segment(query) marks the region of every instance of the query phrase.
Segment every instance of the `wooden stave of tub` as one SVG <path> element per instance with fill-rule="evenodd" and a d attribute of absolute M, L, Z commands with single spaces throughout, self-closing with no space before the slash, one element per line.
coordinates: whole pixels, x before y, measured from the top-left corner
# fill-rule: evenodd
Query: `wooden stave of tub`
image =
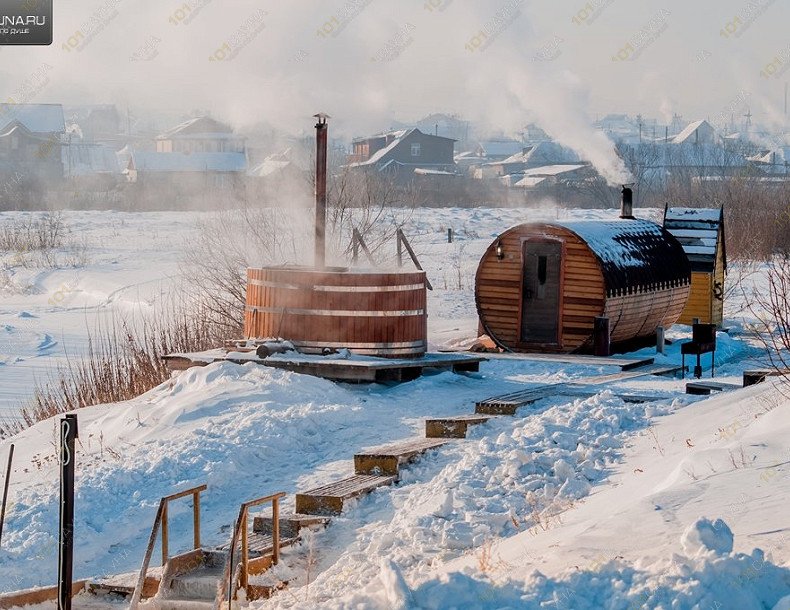
<path fill-rule="evenodd" d="M 298 350 L 307 353 L 320 353 L 325 349 L 335 350 L 345 348 L 356 354 L 389 358 L 420 358 L 427 350 L 427 292 L 425 271 L 352 271 L 342 268 L 315 269 L 298 267 L 265 267 L 247 269 L 247 290 L 245 314 L 245 338 L 250 339 L 283 339 L 292 342 Z"/>

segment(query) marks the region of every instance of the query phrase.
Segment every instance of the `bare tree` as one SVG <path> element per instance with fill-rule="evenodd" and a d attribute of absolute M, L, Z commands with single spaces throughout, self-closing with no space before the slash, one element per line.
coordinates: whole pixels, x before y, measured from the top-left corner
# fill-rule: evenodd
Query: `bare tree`
<path fill-rule="evenodd" d="M 757 322 L 753 326 L 752 330 L 765 349 L 767 358 L 772 368 L 786 380 L 790 380 L 790 252 L 785 252 L 774 257 L 767 268 L 767 288 L 755 290 L 748 301 L 750 310 Z"/>

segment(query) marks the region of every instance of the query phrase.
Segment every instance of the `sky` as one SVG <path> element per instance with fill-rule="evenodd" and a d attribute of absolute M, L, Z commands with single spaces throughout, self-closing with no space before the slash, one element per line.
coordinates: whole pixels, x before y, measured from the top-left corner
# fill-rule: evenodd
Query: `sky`
<path fill-rule="evenodd" d="M 73 0 L 55 3 L 54 42 L 50 47 L 0 47 L 0 99 L 21 102 L 114 103 L 133 114 L 151 110 L 185 112 L 205 109 L 241 128 L 264 121 L 291 133 L 309 132 L 315 111 L 330 113 L 334 136 L 354 136 L 385 128 L 394 120 L 408 122 L 433 112 L 454 112 L 506 134 L 517 133 L 527 122 L 536 122 L 554 137 L 592 156 L 608 147 L 589 127 L 594 120 L 608 113 L 641 114 L 668 122 L 676 112 L 687 121 L 705 117 L 714 121 L 735 115 L 738 123 L 749 109 L 754 121 L 774 126 L 784 123 L 784 86 L 790 75 L 790 35 L 786 31 L 790 8 L 783 0 L 669 0 L 663 3 L 617 0 L 311 0 Z"/>

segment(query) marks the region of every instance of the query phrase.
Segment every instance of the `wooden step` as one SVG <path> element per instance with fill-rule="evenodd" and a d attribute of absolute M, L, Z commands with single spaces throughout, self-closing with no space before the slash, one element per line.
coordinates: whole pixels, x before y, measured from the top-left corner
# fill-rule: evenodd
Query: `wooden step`
<path fill-rule="evenodd" d="M 160 598 L 169 600 L 199 602 L 213 602 L 216 596 L 217 586 L 224 573 L 224 565 L 208 564 L 208 563 L 193 569 L 186 573 L 175 576 L 166 591 L 161 591 Z"/>
<path fill-rule="evenodd" d="M 518 408 L 531 404 L 546 397 L 560 395 L 559 388 L 560 384 L 555 384 L 551 385 L 541 386 L 520 391 L 489 398 L 476 403 L 475 414 L 499 415 L 515 415 Z"/>
<path fill-rule="evenodd" d="M 305 528 L 322 527 L 326 526 L 329 522 L 329 518 L 325 516 L 293 513 L 295 514 L 281 515 L 279 521 L 279 532 L 281 537 L 290 538 L 294 538 L 298 537 L 300 530 Z M 255 516 L 253 523 L 253 531 L 258 533 L 272 535 L 272 530 L 273 520 L 272 516 Z"/>
<path fill-rule="evenodd" d="M 391 484 L 397 480 L 395 476 L 355 475 L 305 492 L 296 494 L 296 512 L 301 514 L 322 515 L 336 515 L 342 513 L 344 501 L 353 498 L 366 494 L 378 487 Z"/>
<path fill-rule="evenodd" d="M 708 381 L 686 382 L 686 393 L 694 395 L 709 395 L 714 391 L 720 392 L 733 390 L 742 388 L 736 384 Z"/>
<path fill-rule="evenodd" d="M 425 419 L 425 436 L 428 438 L 465 438 L 469 426 L 480 424 L 486 422 L 494 416 L 490 415 L 481 415 L 470 414 L 451 417 Z"/>
<path fill-rule="evenodd" d="M 400 466 L 414 460 L 418 455 L 447 443 L 447 440 L 424 438 L 418 437 L 366 449 L 354 456 L 355 473 L 359 475 L 398 475 Z"/>

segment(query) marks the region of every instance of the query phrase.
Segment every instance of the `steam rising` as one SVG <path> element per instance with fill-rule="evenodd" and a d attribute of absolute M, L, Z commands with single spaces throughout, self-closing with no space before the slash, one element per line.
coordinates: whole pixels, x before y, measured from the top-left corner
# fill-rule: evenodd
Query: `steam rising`
<path fill-rule="evenodd" d="M 585 84 L 575 74 L 534 59 L 537 47 L 530 25 L 530 5 L 522 0 L 508 0 L 500 4 L 441 0 L 396 3 L 372 0 L 261 2 L 257 0 L 188 0 L 180 5 L 159 0 L 73 0 L 68 11 L 56 11 L 55 43 L 50 47 L 3 48 L 0 66 L 6 96 L 29 102 L 116 103 L 122 109 L 183 112 L 204 108 L 244 129 L 262 122 L 293 134 L 306 133 L 312 125 L 309 117 L 319 110 L 333 115 L 332 136 L 351 137 L 390 127 L 392 117 L 407 122 L 433 112 L 453 112 L 504 134 L 518 135 L 528 123 L 535 122 L 560 143 L 570 147 L 590 161 L 611 184 L 629 181 L 628 173 L 607 137 L 592 127 Z M 43 63 L 51 64 L 46 85 L 29 100 L 14 91 Z M 72 33 L 82 29 L 100 9 L 106 25 L 92 28 L 95 33 L 75 51 L 61 48 Z M 225 43 L 237 53 L 232 60 L 215 60 Z M 256 35 L 248 25 L 258 10 L 264 23 Z M 476 48 L 469 42 L 482 39 L 486 44 Z"/>

